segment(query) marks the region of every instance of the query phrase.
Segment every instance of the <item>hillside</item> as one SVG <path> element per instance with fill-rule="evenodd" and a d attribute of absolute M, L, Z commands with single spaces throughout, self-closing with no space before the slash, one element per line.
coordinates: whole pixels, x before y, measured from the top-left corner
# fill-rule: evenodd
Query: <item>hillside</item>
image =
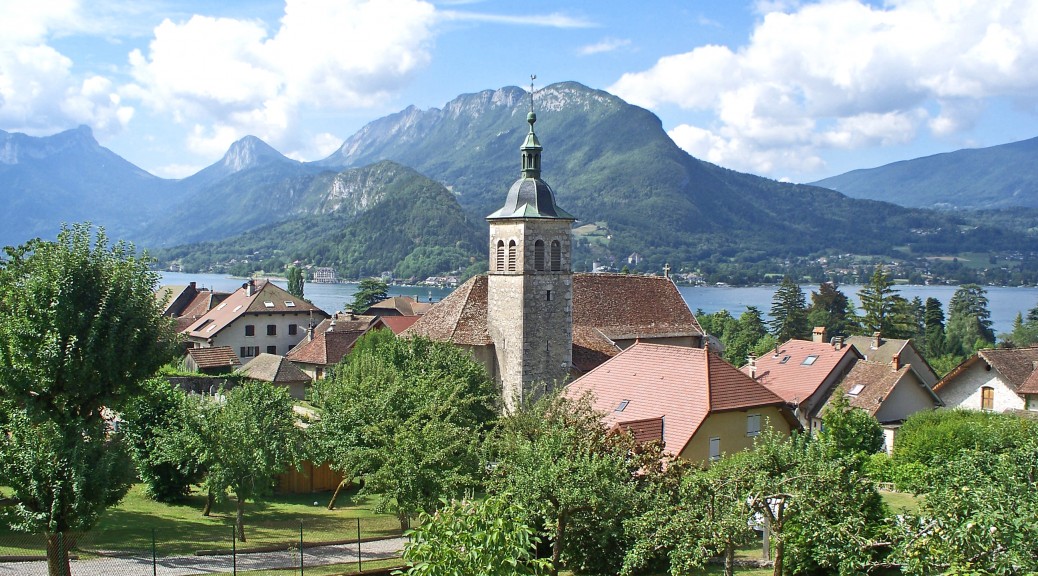
<path fill-rule="evenodd" d="M 978 149 L 968 149 L 898 162 L 875 168 L 856 170 L 818 181 L 813 184 L 837 190 L 851 197 L 885 201 L 911 207 L 955 209 L 995 209 L 1015 207 L 1038 208 L 1038 137 L 1023 141 Z"/>
<path fill-rule="evenodd" d="M 82 127 L 41 138 L 0 131 L 0 201 L 4 208 L 0 212 L 0 246 L 21 244 L 33 237 L 54 238 L 62 222 L 90 221 L 107 226 L 110 238 L 125 238 L 172 204 L 176 200 L 170 193 L 173 183 L 150 174 L 98 144 L 89 127 Z"/>
<path fill-rule="evenodd" d="M 320 178 L 328 191 L 316 214 L 303 214 L 226 239 L 159 250 L 153 254 L 165 265 L 178 262 L 188 271 L 218 271 L 245 274 L 257 269 L 280 271 L 284 263 L 299 260 L 321 266 L 332 266 L 349 277 L 376 275 L 388 270 L 403 278 L 412 277 L 422 278 L 448 270 L 467 267 L 475 261 L 482 262 L 483 238 L 479 226 L 468 220 L 452 195 L 444 187 L 406 167 L 386 161 Z"/>

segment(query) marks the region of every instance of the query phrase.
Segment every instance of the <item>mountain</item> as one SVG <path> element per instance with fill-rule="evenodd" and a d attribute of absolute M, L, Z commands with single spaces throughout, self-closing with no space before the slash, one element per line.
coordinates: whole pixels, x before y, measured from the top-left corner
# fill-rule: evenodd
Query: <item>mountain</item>
<path fill-rule="evenodd" d="M 728 170 L 692 157 L 670 140 L 657 117 L 610 94 L 570 82 L 547 86 L 535 93 L 536 131 L 543 146 L 543 178 L 553 186 L 559 205 L 579 218 L 575 266 L 589 266 L 592 259 L 620 264 L 634 251 L 646 258 L 642 269 L 658 270 L 668 260 L 671 264 L 728 261 L 754 262 L 823 253 L 894 254 L 895 248 L 955 252 L 970 244 L 1013 244 L 986 229 L 973 227 L 951 215 L 903 208 L 890 204 L 849 198 L 837 192 L 816 186 L 788 184 Z M 460 96 L 439 109 L 419 110 L 413 107 L 372 122 L 345 141 L 341 149 L 316 164 L 323 167 L 349 167 L 386 159 L 410 166 L 449 187 L 472 218 L 480 219 L 500 206 L 511 183 L 519 174 L 519 148 L 528 127 L 529 94 L 516 86 Z"/>
<path fill-rule="evenodd" d="M 995 209 L 1015 207 L 1038 208 L 1038 137 L 1023 141 L 978 149 L 967 149 L 889 164 L 877 168 L 856 170 L 821 180 L 813 184 L 837 190 L 851 197 L 880 200 L 911 207 L 933 207 L 949 209 Z"/>
<path fill-rule="evenodd" d="M 169 194 L 174 182 L 155 177 L 98 144 L 88 126 L 81 127 L 41 138 L 0 131 L 0 202 L 5 207 L 0 212 L 0 246 L 21 244 L 33 237 L 54 238 L 62 222 L 90 221 L 105 225 L 111 238 L 127 238 L 137 229 L 170 206 L 176 199 Z"/>
<path fill-rule="evenodd" d="M 468 267 L 476 257 L 481 261 L 485 242 L 481 225 L 468 219 L 451 193 L 441 185 L 400 164 L 384 161 L 366 167 L 320 177 L 323 193 L 317 209 L 225 239 L 158 250 L 154 254 L 164 265 L 177 262 L 187 270 L 209 270 L 213 263 L 221 263 L 220 271 L 248 274 L 257 269 L 279 272 L 287 257 L 320 266 L 333 266 L 349 277 L 373 276 L 390 269 L 399 277 L 425 277 L 447 270 Z"/>

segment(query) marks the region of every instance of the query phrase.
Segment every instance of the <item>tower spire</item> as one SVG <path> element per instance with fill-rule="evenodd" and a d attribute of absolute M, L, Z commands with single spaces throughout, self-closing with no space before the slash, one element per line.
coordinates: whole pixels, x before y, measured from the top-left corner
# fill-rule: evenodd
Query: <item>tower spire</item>
<path fill-rule="evenodd" d="M 536 74 L 530 76 L 531 80 L 530 89 L 530 110 L 528 114 L 527 121 L 529 124 L 529 131 L 525 141 L 521 148 L 522 174 L 521 178 L 530 178 L 539 179 L 541 170 L 541 154 L 542 148 L 533 128 L 537 118 L 534 109 L 534 82 Z"/>

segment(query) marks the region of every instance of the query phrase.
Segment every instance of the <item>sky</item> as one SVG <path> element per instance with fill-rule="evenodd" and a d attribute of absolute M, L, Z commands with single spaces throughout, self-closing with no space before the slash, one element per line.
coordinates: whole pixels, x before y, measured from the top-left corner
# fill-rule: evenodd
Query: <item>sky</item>
<path fill-rule="evenodd" d="M 773 0 L 527 1 L 423 0 L 0 0 L 0 130 L 45 136 L 82 125 L 90 126 L 100 143 L 156 176 L 183 178 L 217 161 L 236 139 L 256 135 L 293 159 L 323 159 L 366 123 L 414 104 L 421 109 L 440 107 L 458 95 L 515 85 L 528 88 L 533 74 L 536 87 L 569 80 L 604 90 L 655 113 L 674 141 L 693 156 L 733 169 L 787 181 L 808 182 L 856 169 L 965 148 L 991 146 L 1038 136 L 1038 0 L 831 0 L 815 1 Z"/>

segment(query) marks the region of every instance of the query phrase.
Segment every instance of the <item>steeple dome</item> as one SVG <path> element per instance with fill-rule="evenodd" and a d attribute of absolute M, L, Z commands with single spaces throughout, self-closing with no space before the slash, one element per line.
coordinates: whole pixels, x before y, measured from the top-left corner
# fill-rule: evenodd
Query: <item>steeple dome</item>
<path fill-rule="evenodd" d="M 531 86 L 531 109 L 527 116 L 529 131 L 521 148 L 521 176 L 510 188 L 504 206 L 487 217 L 487 220 L 511 218 L 546 218 L 576 220 L 575 218 L 556 204 L 554 193 L 549 185 L 541 179 L 541 157 L 542 147 L 533 128 L 537 118 L 533 108 L 533 91 Z"/>

